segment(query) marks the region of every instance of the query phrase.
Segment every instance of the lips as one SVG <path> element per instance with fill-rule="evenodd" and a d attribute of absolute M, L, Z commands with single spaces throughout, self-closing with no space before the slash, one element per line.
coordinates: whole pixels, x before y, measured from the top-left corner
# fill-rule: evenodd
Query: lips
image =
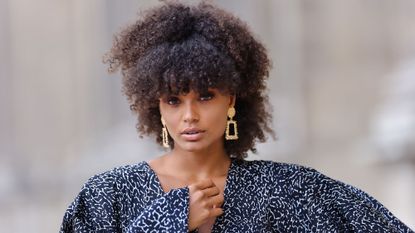
<path fill-rule="evenodd" d="M 185 140 L 190 141 L 196 141 L 200 139 L 205 131 L 197 128 L 187 128 L 181 132 L 181 135 Z"/>

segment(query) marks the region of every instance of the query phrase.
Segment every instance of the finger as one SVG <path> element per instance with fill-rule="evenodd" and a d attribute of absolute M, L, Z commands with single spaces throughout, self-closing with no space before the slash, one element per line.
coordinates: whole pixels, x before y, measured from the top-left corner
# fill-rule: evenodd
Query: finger
<path fill-rule="evenodd" d="M 205 196 L 208 197 L 215 196 L 219 194 L 220 194 L 220 189 L 218 187 L 214 186 L 215 187 L 211 187 L 203 190 Z"/>
<path fill-rule="evenodd" d="M 202 180 L 193 184 L 196 189 L 205 189 L 210 187 L 214 187 L 215 186 L 214 182 L 210 179 L 206 179 Z"/>
<path fill-rule="evenodd" d="M 208 201 L 208 205 L 212 207 L 219 207 L 223 204 L 224 200 L 224 199 L 223 195 L 219 195 L 211 197 Z"/>
<path fill-rule="evenodd" d="M 209 213 L 209 218 L 214 217 L 216 217 L 222 215 L 224 212 L 222 208 L 213 208 Z"/>

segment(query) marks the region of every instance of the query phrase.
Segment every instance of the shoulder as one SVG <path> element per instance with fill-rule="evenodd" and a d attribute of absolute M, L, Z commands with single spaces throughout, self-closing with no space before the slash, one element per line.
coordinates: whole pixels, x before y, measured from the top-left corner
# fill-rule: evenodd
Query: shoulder
<path fill-rule="evenodd" d="M 370 201 L 374 200 L 373 198 L 361 190 L 348 184 L 342 182 L 329 177 L 316 170 L 316 169 L 296 164 L 282 163 L 272 161 L 260 160 L 248 161 L 237 161 L 238 169 L 253 175 L 271 177 L 270 181 L 281 190 L 281 186 L 284 186 L 292 191 L 299 191 L 304 197 L 312 194 L 321 196 L 326 195 L 327 199 L 330 195 L 336 198 L 348 197 L 351 198 L 364 199 Z"/>
<path fill-rule="evenodd" d="M 298 198 L 306 201 L 310 201 L 315 198 L 319 199 L 323 198 L 327 200 L 330 199 L 342 199 L 340 198 L 348 199 L 352 198 L 363 199 L 370 201 L 374 199 L 362 191 L 352 186 L 331 178 L 312 168 L 296 164 L 282 163 L 271 161 L 261 160 L 247 161 L 238 160 L 236 163 L 238 172 L 251 176 L 262 177 L 264 181 L 267 181 L 266 185 L 273 189 L 281 195 L 284 194 L 288 195 L 292 198 Z"/>
<path fill-rule="evenodd" d="M 146 162 L 142 162 L 132 165 L 128 165 L 117 167 L 112 169 L 95 175 L 89 178 L 84 184 L 76 198 L 75 202 L 80 202 L 85 205 L 87 205 L 93 201 L 115 201 L 119 193 L 122 192 L 125 187 L 130 188 L 138 188 L 146 181 L 149 171 L 149 169 Z"/>
<path fill-rule="evenodd" d="M 146 180 L 147 175 L 149 171 L 145 162 L 141 162 L 137 164 L 118 167 L 102 173 L 92 176 L 83 186 L 81 190 L 69 207 L 65 213 L 61 228 L 61 232 L 72 232 L 72 228 L 80 231 L 85 230 L 86 233 L 92 229 L 112 229 L 119 224 L 120 213 L 123 209 L 125 198 L 121 195 L 137 190 L 143 192 L 143 184 Z"/>
<path fill-rule="evenodd" d="M 138 190 L 139 192 L 143 192 L 143 185 L 147 179 L 147 175 L 149 172 L 148 167 L 145 162 L 141 162 L 134 165 L 128 165 L 114 168 L 108 171 L 95 175 L 88 179 L 86 183 L 83 186 L 75 200 L 72 204 L 70 208 L 80 209 L 82 211 L 89 209 L 94 209 L 98 206 L 111 206 L 111 210 L 117 205 L 122 197 L 123 193 L 128 193 L 134 190 Z"/>
<path fill-rule="evenodd" d="M 104 172 L 95 175 L 88 179 L 83 188 L 106 187 L 114 187 L 121 183 L 132 181 L 136 182 L 141 183 L 149 173 L 149 169 L 145 161 L 136 164 L 130 165 L 120 166 Z"/>
<path fill-rule="evenodd" d="M 261 186 L 263 190 L 268 190 L 271 196 L 278 196 L 279 198 L 296 199 L 303 199 L 306 192 L 309 193 L 317 187 L 325 186 L 330 187 L 336 183 L 331 180 L 314 169 L 299 165 L 262 160 L 255 160 L 251 161 L 245 160 L 237 160 L 233 163 L 235 168 L 233 170 L 238 178 L 239 182 L 245 185 L 251 184 L 255 186 Z"/>
<path fill-rule="evenodd" d="M 324 182 L 330 180 L 330 179 L 319 172 L 315 169 L 295 164 L 283 163 L 273 161 L 265 160 L 254 160 L 250 161 L 246 160 L 236 160 L 235 163 L 238 170 L 244 173 L 248 173 L 252 175 L 259 176 L 263 176 L 270 177 L 272 182 L 286 182 L 291 184 L 295 183 L 296 184 L 303 183 L 301 184 Z"/>

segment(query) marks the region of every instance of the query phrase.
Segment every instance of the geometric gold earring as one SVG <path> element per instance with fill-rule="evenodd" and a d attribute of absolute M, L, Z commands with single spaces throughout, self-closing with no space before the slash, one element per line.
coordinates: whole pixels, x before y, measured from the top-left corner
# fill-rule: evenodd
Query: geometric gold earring
<path fill-rule="evenodd" d="M 163 124 L 162 133 L 162 139 L 163 147 L 168 148 L 170 148 L 168 137 L 168 133 L 165 122 L 163 118 L 161 118 L 162 126 Z"/>
<path fill-rule="evenodd" d="M 238 139 L 237 122 L 233 120 L 233 116 L 234 117 L 236 112 L 234 107 L 230 107 L 228 110 L 228 117 L 230 118 L 227 122 L 225 137 L 226 140 L 236 140 Z"/>

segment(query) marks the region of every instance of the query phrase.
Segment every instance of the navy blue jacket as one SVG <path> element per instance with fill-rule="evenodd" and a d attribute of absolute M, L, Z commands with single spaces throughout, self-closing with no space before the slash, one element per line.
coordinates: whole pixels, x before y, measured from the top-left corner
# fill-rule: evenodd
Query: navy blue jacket
<path fill-rule="evenodd" d="M 358 232 L 413 232 L 377 201 L 365 193 L 351 186 L 327 177 L 312 169 L 300 166 L 269 161 L 248 161 L 232 159 L 226 182 L 224 193 L 225 201 L 223 205 L 224 214 L 218 217 L 211 232 Z M 187 187 L 180 188 L 164 193 L 156 174 L 145 161 L 134 165 L 123 166 L 95 176 L 88 180 L 77 197 L 66 212 L 60 229 L 60 233 L 79 232 L 188 232 L 189 192 Z"/>

